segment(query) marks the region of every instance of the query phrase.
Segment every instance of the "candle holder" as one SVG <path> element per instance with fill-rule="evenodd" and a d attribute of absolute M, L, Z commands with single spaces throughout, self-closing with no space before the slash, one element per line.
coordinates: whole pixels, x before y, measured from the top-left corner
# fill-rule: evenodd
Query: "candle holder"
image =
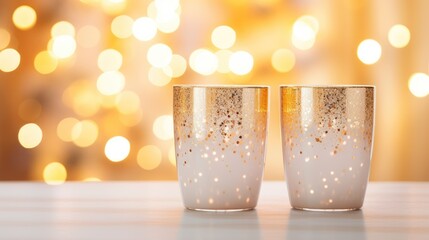
<path fill-rule="evenodd" d="M 174 87 L 174 121 L 175 143 L 177 169 L 184 205 L 187 209 L 213 211 L 236 211 L 253 209 L 257 203 L 264 168 L 267 127 L 269 88 L 264 86 L 199 86 L 181 85 Z"/>
<path fill-rule="evenodd" d="M 372 153 L 374 118 L 375 86 L 281 86 L 281 114 L 283 157 L 290 202 L 293 208 L 307 210 L 337 211 L 354 210 L 361 208 L 363 204 L 368 178 Z"/>

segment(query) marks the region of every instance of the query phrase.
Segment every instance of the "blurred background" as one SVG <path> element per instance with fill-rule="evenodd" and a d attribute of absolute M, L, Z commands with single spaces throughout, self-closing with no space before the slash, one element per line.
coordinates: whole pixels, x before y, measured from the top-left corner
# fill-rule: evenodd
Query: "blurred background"
<path fill-rule="evenodd" d="M 262 84 L 271 86 L 271 110 L 265 180 L 283 180 L 279 115 L 279 84 L 369 84 L 377 86 L 376 126 L 371 175 L 371 180 L 408 181 L 429 181 L 429 0 L 364 0 L 360 1 L 306 0 L 143 0 L 61 0 L 10 1 L 0 0 L 0 172 L 0 180 L 36 180 L 58 185 L 66 181 L 145 180 L 175 180 L 176 176 L 173 141 L 172 102 L 172 84 Z"/>

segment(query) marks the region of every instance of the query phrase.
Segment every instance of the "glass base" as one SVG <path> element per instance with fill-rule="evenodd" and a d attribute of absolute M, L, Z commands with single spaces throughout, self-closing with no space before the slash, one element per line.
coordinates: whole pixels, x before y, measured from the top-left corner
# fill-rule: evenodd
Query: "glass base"
<path fill-rule="evenodd" d="M 207 209 L 191 208 L 187 207 L 185 208 L 192 211 L 207 212 L 224 213 L 234 212 L 238 212 L 249 211 L 254 210 L 254 207 L 250 208 L 236 209 Z"/>
<path fill-rule="evenodd" d="M 295 209 L 303 211 L 321 212 L 342 212 L 355 211 L 360 210 L 360 206 L 359 208 L 352 208 L 336 209 L 324 209 L 310 208 L 306 208 L 292 207 Z"/>

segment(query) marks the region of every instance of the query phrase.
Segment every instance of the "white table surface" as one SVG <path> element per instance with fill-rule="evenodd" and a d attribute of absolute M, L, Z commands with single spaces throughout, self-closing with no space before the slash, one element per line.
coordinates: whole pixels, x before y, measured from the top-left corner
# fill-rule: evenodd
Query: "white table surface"
<path fill-rule="evenodd" d="M 237 213 L 210 213 L 185 210 L 182 205 L 178 182 L 90 182 L 68 183 L 58 186 L 50 186 L 43 183 L 25 182 L 2 182 L 0 186 L 0 239 L 156 239 L 371 239 L 429 239 L 429 183 L 370 183 L 363 209 L 359 211 L 336 213 L 308 212 L 290 209 L 286 187 L 284 182 L 263 182 L 257 210 Z"/>

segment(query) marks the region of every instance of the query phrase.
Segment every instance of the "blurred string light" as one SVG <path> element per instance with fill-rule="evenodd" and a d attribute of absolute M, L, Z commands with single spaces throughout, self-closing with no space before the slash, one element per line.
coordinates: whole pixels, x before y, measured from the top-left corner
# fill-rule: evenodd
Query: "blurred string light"
<path fill-rule="evenodd" d="M 407 46 L 410 40 L 410 33 L 409 29 L 405 26 L 400 24 L 398 24 L 391 27 L 388 33 L 388 38 L 389 42 L 393 47 L 398 48 L 402 48 Z"/>
<path fill-rule="evenodd" d="M 220 49 L 226 49 L 230 48 L 235 44 L 236 38 L 236 34 L 235 30 L 228 26 L 219 26 L 217 27 L 212 31 L 211 38 L 213 45 Z"/>
<path fill-rule="evenodd" d="M 197 49 L 190 54 L 189 61 L 190 67 L 196 72 L 202 75 L 210 75 L 214 73 L 217 69 L 218 67 L 218 60 L 215 54 L 206 49 Z"/>
<path fill-rule="evenodd" d="M 43 178 L 46 183 L 50 185 L 58 185 L 62 184 L 66 181 L 67 177 L 67 171 L 64 165 L 58 162 L 52 162 L 48 164 L 44 167 L 43 174 Z"/>
<path fill-rule="evenodd" d="M 175 146 L 173 146 L 175 145 L 171 146 L 168 152 L 168 158 L 170 163 L 174 166 L 176 166 L 176 159 Z"/>
<path fill-rule="evenodd" d="M 6 29 L 0 28 L 0 50 L 4 49 L 5 48 L 9 45 L 11 37 L 9 32 Z"/>
<path fill-rule="evenodd" d="M 76 37 L 76 40 L 79 45 L 85 48 L 90 48 L 95 46 L 99 43 L 100 39 L 100 30 L 96 27 L 91 25 L 87 25 L 82 27 L 78 30 Z"/>
<path fill-rule="evenodd" d="M 228 73 L 230 72 L 229 63 L 230 58 L 233 53 L 232 51 L 228 50 L 220 50 L 215 53 L 215 54 L 218 60 L 218 66 L 217 71 L 221 73 Z"/>
<path fill-rule="evenodd" d="M 172 57 L 172 51 L 170 47 L 165 44 L 159 43 L 152 45 L 148 50 L 147 55 L 147 59 L 149 63 L 153 66 L 158 68 L 162 68 L 170 64 Z"/>
<path fill-rule="evenodd" d="M 364 63 L 365 64 L 370 65 L 376 63 L 380 58 L 382 54 L 382 49 L 380 44 L 376 41 L 372 39 L 366 39 L 359 44 L 357 51 L 357 55 L 360 61 Z"/>
<path fill-rule="evenodd" d="M 168 140 L 173 139 L 174 136 L 173 119 L 172 115 L 163 115 L 156 118 L 153 124 L 153 132 L 155 136 L 159 139 L 164 140 Z"/>
<path fill-rule="evenodd" d="M 17 69 L 20 64 L 21 58 L 21 57 L 18 51 L 14 49 L 10 48 L 7 48 L 0 51 L 0 71 L 7 72 L 11 72 Z"/>
<path fill-rule="evenodd" d="M 104 152 L 106 156 L 110 161 L 114 162 L 118 162 L 122 161 L 126 158 L 128 157 L 130 150 L 130 142 L 125 137 L 121 136 L 117 136 L 110 138 L 107 142 L 104 149 Z"/>
<path fill-rule="evenodd" d="M 167 85 L 172 80 L 171 75 L 172 77 L 172 71 L 170 67 L 166 67 L 162 69 L 154 67 L 151 67 L 148 72 L 148 78 L 151 84 L 160 87 Z"/>
<path fill-rule="evenodd" d="M 116 17 L 112 20 L 111 27 L 111 32 L 118 38 L 119 38 L 123 39 L 128 38 L 133 35 L 133 28 L 134 20 L 129 16 L 125 15 L 121 15 Z"/>
<path fill-rule="evenodd" d="M 315 42 L 317 33 L 318 33 L 319 29 L 319 24 L 318 20 L 314 17 L 312 16 L 306 15 L 297 19 L 293 25 L 292 30 L 292 43 L 295 48 L 302 50 L 306 50 L 312 48 Z"/>
<path fill-rule="evenodd" d="M 136 38 L 141 41 L 148 41 L 152 39 L 156 36 L 157 31 L 157 27 L 155 22 L 153 19 L 146 17 L 142 17 L 135 20 L 132 27 L 132 32 L 135 38 Z"/>
<path fill-rule="evenodd" d="M 24 125 L 20 128 L 18 135 L 18 139 L 21 145 L 25 148 L 34 148 L 38 146 L 41 142 L 43 137 L 43 134 L 42 130 L 37 124 L 33 123 L 29 123 Z"/>
<path fill-rule="evenodd" d="M 253 56 L 249 53 L 245 51 L 238 51 L 233 53 L 230 57 L 229 62 L 229 67 L 231 71 L 235 74 L 240 75 L 245 75 L 249 73 L 252 69 L 254 64 Z"/>
<path fill-rule="evenodd" d="M 116 106 L 119 112 L 123 114 L 132 114 L 137 112 L 140 108 L 140 100 L 139 96 L 135 93 L 131 91 L 125 91 L 116 96 L 115 101 Z"/>
<path fill-rule="evenodd" d="M 69 142 L 73 141 L 73 137 L 72 132 L 74 126 L 80 121 L 72 117 L 67 117 L 69 118 L 65 118 L 60 121 L 57 126 L 57 135 L 61 140 L 65 142 Z"/>
<path fill-rule="evenodd" d="M 35 70 L 41 74 L 49 74 L 55 71 L 58 65 L 58 60 L 51 55 L 48 51 L 40 51 L 36 56 L 34 60 L 34 68 L 37 69 Z"/>
<path fill-rule="evenodd" d="M 97 124 L 93 121 L 89 120 L 84 120 L 75 124 L 72 129 L 71 134 L 72 140 L 74 144 L 80 147 L 86 147 L 90 146 L 97 140 L 98 134 L 98 128 Z"/>
<path fill-rule="evenodd" d="M 110 71 L 102 73 L 98 78 L 97 81 L 97 90 L 102 94 L 107 96 L 119 94 L 124 88 L 125 86 L 125 77 L 121 72 L 117 71 Z"/>
<path fill-rule="evenodd" d="M 164 73 L 167 75 L 171 72 L 171 77 L 176 78 L 181 77 L 185 72 L 187 68 L 187 62 L 185 58 L 180 55 L 176 54 L 173 54 L 171 58 L 171 60 L 168 66 L 163 68 Z"/>
<path fill-rule="evenodd" d="M 143 147 L 138 151 L 137 158 L 137 162 L 139 166 L 145 170 L 152 170 L 158 167 L 160 164 L 162 160 L 162 153 L 160 149 L 156 146 L 152 145 L 148 145 Z"/>
<path fill-rule="evenodd" d="M 408 86 L 410 91 L 414 96 L 419 97 L 425 97 L 429 95 L 429 75 L 424 73 L 414 73 L 410 78 L 408 82 Z"/>
<path fill-rule="evenodd" d="M 295 64 L 295 56 L 294 54 L 291 50 L 287 49 L 277 49 L 273 54 L 271 58 L 271 62 L 273 67 L 276 71 L 284 73 L 289 71 L 292 70 Z"/>
<path fill-rule="evenodd" d="M 101 52 L 98 56 L 98 60 L 97 62 L 98 66 L 101 70 L 105 72 L 110 71 L 116 71 L 120 69 L 122 65 L 123 58 L 121 53 L 118 51 L 114 49 L 106 49 Z"/>
<path fill-rule="evenodd" d="M 25 5 L 19 7 L 13 12 L 12 19 L 13 22 L 16 27 L 22 30 L 26 30 L 32 28 L 35 24 L 37 19 L 37 15 L 35 10 L 32 7 Z"/>

